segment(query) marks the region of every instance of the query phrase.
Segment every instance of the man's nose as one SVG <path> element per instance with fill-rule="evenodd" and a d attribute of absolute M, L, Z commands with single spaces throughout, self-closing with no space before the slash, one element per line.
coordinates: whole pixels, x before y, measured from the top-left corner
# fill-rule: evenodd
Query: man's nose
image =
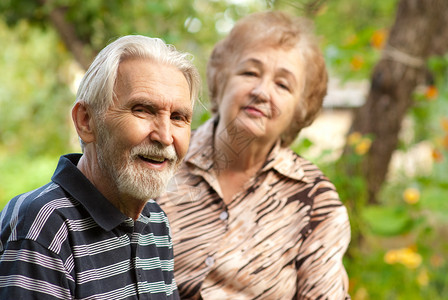
<path fill-rule="evenodd" d="M 168 146 L 172 144 L 173 142 L 173 138 L 171 128 L 171 120 L 169 116 L 160 116 L 156 118 L 153 123 L 153 127 L 150 134 L 150 138 L 152 141 L 156 141 L 160 143 L 164 146 Z"/>

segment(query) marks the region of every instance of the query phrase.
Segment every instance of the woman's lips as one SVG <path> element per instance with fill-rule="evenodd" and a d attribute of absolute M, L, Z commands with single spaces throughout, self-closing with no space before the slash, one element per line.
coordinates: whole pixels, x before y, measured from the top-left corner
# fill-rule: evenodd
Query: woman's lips
<path fill-rule="evenodd" d="M 256 117 L 267 117 L 266 113 L 265 113 L 261 110 L 256 107 L 252 106 L 247 106 L 243 108 L 245 109 L 244 110 L 248 115 Z"/>

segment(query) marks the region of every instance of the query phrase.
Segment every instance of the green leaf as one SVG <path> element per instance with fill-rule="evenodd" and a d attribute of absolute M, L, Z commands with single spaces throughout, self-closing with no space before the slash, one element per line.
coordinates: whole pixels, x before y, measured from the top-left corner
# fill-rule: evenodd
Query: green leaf
<path fill-rule="evenodd" d="M 409 231 L 413 226 L 414 221 L 409 215 L 407 211 L 403 208 L 397 207 L 392 207 L 370 206 L 371 207 L 366 207 L 362 213 L 362 215 L 374 234 L 385 236 L 393 236 L 403 234 Z"/>
<path fill-rule="evenodd" d="M 420 203 L 421 207 L 432 211 L 432 215 L 438 216 L 442 219 L 446 220 L 448 217 L 448 187 L 441 184 L 438 186 L 433 186 L 425 187 L 422 193 Z"/>

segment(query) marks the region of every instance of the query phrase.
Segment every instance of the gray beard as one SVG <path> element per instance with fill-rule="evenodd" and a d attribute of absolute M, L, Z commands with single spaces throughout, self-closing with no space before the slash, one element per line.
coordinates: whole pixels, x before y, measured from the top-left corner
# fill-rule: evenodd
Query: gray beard
<path fill-rule="evenodd" d="M 167 185 L 177 169 L 179 161 L 173 146 L 165 148 L 158 143 L 146 145 L 140 145 L 132 148 L 130 156 L 123 159 L 119 154 L 115 155 L 114 151 L 115 147 L 109 133 L 103 126 L 98 126 L 97 160 L 100 168 L 107 173 L 116 185 L 119 193 L 122 195 L 127 195 L 140 200 L 145 201 L 156 198 L 165 192 Z M 170 159 L 168 166 L 162 171 L 151 169 L 147 169 L 136 163 L 139 154 L 163 156 Z"/>
<path fill-rule="evenodd" d="M 135 198 L 143 200 L 155 199 L 164 193 L 170 179 L 174 176 L 175 168 L 171 165 L 167 168 L 165 170 L 159 171 L 151 169 L 144 169 L 139 166 L 128 164 L 122 166 L 120 170 L 115 174 L 117 187 L 118 191 L 122 194 L 129 195 Z"/>

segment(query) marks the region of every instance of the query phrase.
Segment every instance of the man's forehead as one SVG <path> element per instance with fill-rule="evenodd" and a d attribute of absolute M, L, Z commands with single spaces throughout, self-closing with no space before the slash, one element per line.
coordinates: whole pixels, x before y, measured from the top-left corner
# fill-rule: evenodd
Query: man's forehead
<path fill-rule="evenodd" d="M 191 98 L 191 92 L 189 83 L 183 73 L 174 66 L 164 63 L 160 63 L 147 59 L 139 59 L 129 60 L 129 59 L 120 63 L 114 87 L 114 101 L 119 100 L 116 98 L 127 98 L 127 102 L 132 102 L 136 104 L 142 104 L 146 103 L 154 107 L 174 107 L 192 110 L 193 102 Z"/>

